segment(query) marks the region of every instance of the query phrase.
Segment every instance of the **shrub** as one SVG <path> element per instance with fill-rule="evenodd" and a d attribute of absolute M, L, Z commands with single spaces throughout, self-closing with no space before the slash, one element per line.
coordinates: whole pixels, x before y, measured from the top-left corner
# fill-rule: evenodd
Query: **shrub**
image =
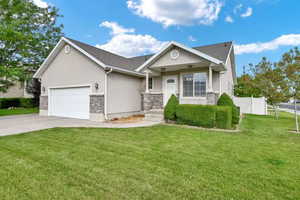
<path fill-rule="evenodd" d="M 37 104 L 35 100 L 31 98 L 1 98 L 0 101 L 0 109 L 6 109 L 12 107 L 17 107 L 32 108 L 38 106 L 35 104 Z"/>
<path fill-rule="evenodd" d="M 228 106 L 218 106 L 216 112 L 216 126 L 217 128 L 226 129 L 230 129 L 232 126 L 232 107 Z"/>
<path fill-rule="evenodd" d="M 20 107 L 27 108 L 32 108 L 37 106 L 35 100 L 36 99 L 30 98 L 20 98 Z"/>
<path fill-rule="evenodd" d="M 240 115 L 239 107 L 235 106 L 234 102 L 233 101 L 230 96 L 229 96 L 225 93 L 224 92 L 218 100 L 217 105 L 222 106 L 228 106 L 232 107 L 232 124 L 237 124 L 239 123 Z"/>
<path fill-rule="evenodd" d="M 168 101 L 168 102 L 164 109 L 164 118 L 167 120 L 176 120 L 176 107 L 178 106 L 179 102 L 176 96 L 174 95 L 172 95 Z"/>
<path fill-rule="evenodd" d="M 240 116 L 240 108 L 234 105 L 232 108 L 232 123 L 235 124 L 239 124 Z"/>
<path fill-rule="evenodd" d="M 218 100 L 217 105 L 222 106 L 232 106 L 234 105 L 233 101 L 230 96 L 225 93 L 223 93 Z"/>
<path fill-rule="evenodd" d="M 197 105 L 186 105 L 182 104 L 184 105 L 178 105 L 177 108 L 176 114 L 178 123 L 204 127 L 211 128 L 215 127 L 215 118 L 216 108 L 217 106 Z"/>
<path fill-rule="evenodd" d="M 0 101 L 0 108 L 2 109 L 6 109 L 12 107 L 20 107 L 20 102 L 19 98 L 1 98 Z"/>

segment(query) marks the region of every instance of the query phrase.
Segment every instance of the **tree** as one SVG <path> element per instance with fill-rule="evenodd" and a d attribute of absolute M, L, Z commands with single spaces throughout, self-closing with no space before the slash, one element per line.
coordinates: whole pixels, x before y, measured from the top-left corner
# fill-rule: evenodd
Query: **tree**
<path fill-rule="evenodd" d="M 278 119 L 278 114 L 277 110 L 278 104 L 288 99 L 288 91 L 289 91 L 287 83 L 284 74 L 282 70 L 276 63 L 272 63 L 270 62 L 264 57 L 258 65 L 252 66 L 252 71 L 255 76 L 255 84 L 257 88 L 260 88 L 261 92 L 262 95 L 267 98 L 267 102 L 271 105 L 273 106 L 275 113 L 276 118 Z"/>
<path fill-rule="evenodd" d="M 295 117 L 296 131 L 299 132 L 298 118 L 297 111 L 296 100 L 300 98 L 300 53 L 298 49 L 299 48 L 296 48 L 292 49 L 288 52 L 284 54 L 283 55 L 281 59 L 278 63 L 279 68 L 283 71 L 287 85 L 289 94 L 288 97 L 294 99 L 294 109 Z"/>
<path fill-rule="evenodd" d="M 0 92 L 6 92 L 8 88 L 18 81 L 22 82 L 31 79 L 32 75 L 38 68 L 59 40 L 63 35 L 62 31 L 63 26 L 56 23 L 58 17 L 60 17 L 56 8 L 52 6 L 45 8 L 41 8 L 37 6 L 30 0 L 1 0 L 0 3 Z"/>
<path fill-rule="evenodd" d="M 235 96 L 240 97 L 262 97 L 260 88 L 256 87 L 255 80 L 256 82 L 255 77 L 253 77 L 249 74 L 243 74 L 243 75 L 237 78 L 237 85 L 235 85 L 234 92 Z"/>

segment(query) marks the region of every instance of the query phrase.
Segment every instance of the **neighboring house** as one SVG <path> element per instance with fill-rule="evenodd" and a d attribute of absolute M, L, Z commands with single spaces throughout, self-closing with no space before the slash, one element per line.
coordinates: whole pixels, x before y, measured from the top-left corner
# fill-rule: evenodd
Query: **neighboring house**
<path fill-rule="evenodd" d="M 40 115 L 46 115 L 79 118 L 100 121 L 117 117 L 121 117 L 163 108 L 172 94 L 176 94 L 179 98 L 180 103 L 187 104 L 216 104 L 217 99 L 222 92 L 233 96 L 233 87 L 236 81 L 235 60 L 233 44 L 229 42 L 205 46 L 190 48 L 175 42 L 171 42 L 154 55 L 126 58 L 89 45 L 67 38 L 63 37 L 33 77 L 41 80 Z"/>
<path fill-rule="evenodd" d="M 23 84 L 20 82 L 16 82 L 13 86 L 9 87 L 9 89 L 4 93 L 5 92 L 0 92 L 0 98 L 31 98 L 32 96 L 32 95 L 27 93 L 25 87 L 25 83 Z"/>

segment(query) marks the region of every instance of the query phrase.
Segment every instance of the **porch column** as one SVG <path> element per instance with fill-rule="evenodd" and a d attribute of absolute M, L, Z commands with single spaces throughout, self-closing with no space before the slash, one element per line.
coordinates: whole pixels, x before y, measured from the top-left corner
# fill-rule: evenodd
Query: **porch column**
<path fill-rule="evenodd" d="M 209 66 L 209 70 L 208 85 L 208 92 L 213 92 L 212 81 L 212 68 L 213 67 Z"/>
<path fill-rule="evenodd" d="M 149 73 L 150 72 L 146 71 L 146 88 L 145 93 L 149 93 Z"/>

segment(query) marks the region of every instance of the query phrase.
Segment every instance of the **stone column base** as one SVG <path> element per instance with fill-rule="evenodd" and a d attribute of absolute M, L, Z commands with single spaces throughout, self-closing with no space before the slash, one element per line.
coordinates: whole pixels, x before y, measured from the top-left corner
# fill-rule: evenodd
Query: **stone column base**
<path fill-rule="evenodd" d="M 163 94 L 159 93 L 160 94 L 143 93 L 142 96 L 142 110 L 147 111 L 155 109 L 163 109 Z"/>

